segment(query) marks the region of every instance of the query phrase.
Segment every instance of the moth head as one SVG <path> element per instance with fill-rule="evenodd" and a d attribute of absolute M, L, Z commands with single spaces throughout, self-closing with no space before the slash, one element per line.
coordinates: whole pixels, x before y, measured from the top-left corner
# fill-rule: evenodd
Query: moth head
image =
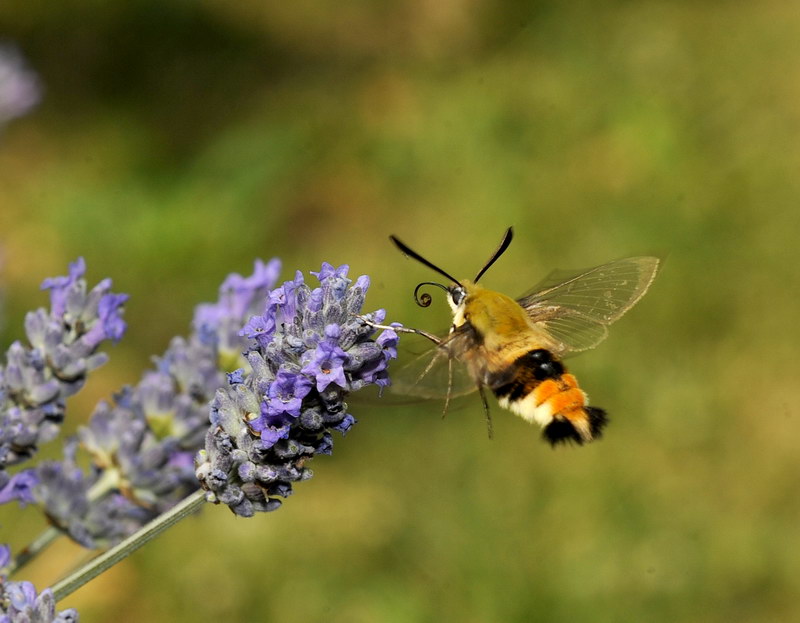
<path fill-rule="evenodd" d="M 432 301 L 431 295 L 426 292 L 420 293 L 420 289 L 428 285 L 443 289 L 446 293 L 448 302 L 455 316 L 463 315 L 463 309 L 468 298 L 468 290 L 475 285 L 488 268 L 505 252 L 513 237 L 513 231 L 510 226 L 506 231 L 499 246 L 478 273 L 473 282 L 461 281 L 454 278 L 450 274 L 417 253 L 394 236 L 389 236 L 395 245 L 406 255 L 415 259 L 448 279 L 454 285 L 448 286 L 441 283 L 428 281 L 419 283 L 414 290 L 414 297 L 417 304 L 423 307 L 429 307 Z"/>

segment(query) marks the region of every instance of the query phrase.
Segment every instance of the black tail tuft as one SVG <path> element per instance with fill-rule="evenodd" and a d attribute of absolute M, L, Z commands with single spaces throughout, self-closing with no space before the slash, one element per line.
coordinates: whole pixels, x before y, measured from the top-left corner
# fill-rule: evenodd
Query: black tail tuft
<path fill-rule="evenodd" d="M 590 423 L 590 428 L 593 440 L 601 437 L 604 428 L 608 422 L 608 417 L 606 411 L 600 408 L 594 407 L 585 407 Z"/>
<path fill-rule="evenodd" d="M 577 443 L 578 445 L 582 445 L 584 441 L 578 432 L 570 422 L 562 417 L 556 417 L 543 429 L 542 436 L 554 447 L 559 444 Z"/>
<path fill-rule="evenodd" d="M 603 429 L 608 422 L 608 418 L 606 412 L 602 409 L 594 407 L 586 407 L 584 408 L 589 421 L 589 429 L 591 434 L 591 438 L 587 439 L 583 437 L 570 421 L 562 416 L 556 416 L 543 430 L 543 437 L 554 447 L 559 444 L 575 443 L 581 445 L 586 442 L 595 440 L 601 437 Z"/>

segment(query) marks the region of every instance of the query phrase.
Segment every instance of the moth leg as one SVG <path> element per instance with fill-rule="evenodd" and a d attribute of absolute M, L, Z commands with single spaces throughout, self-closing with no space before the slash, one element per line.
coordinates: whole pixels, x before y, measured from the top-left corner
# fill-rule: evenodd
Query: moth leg
<path fill-rule="evenodd" d="M 493 439 L 493 427 L 489 407 L 485 393 L 483 385 L 479 385 L 478 389 L 482 402 L 487 425 L 487 430 L 489 439 Z"/>
<path fill-rule="evenodd" d="M 451 396 L 452 390 L 453 374 L 452 369 L 452 365 L 453 359 L 448 357 L 448 382 L 447 391 L 446 395 L 445 402 L 442 414 L 443 419 L 447 413 Z"/>
<path fill-rule="evenodd" d="M 402 326 L 397 326 L 395 327 L 376 323 L 361 315 L 355 316 L 366 324 L 376 329 L 390 330 L 402 333 L 416 334 L 428 339 L 437 345 L 441 345 L 443 341 L 441 338 L 425 331 Z"/>

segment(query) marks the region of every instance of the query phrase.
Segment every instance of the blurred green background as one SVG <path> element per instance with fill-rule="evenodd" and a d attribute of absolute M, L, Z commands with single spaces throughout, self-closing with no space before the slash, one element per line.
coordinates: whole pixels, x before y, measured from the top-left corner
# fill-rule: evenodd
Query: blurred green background
<path fill-rule="evenodd" d="M 330 621 L 334 622 L 499 621 L 783 622 L 800 619 L 800 425 L 797 378 L 800 209 L 800 14 L 793 2 L 526 2 L 481 0 L 315 1 L 131 0 L 123 2 L 12 2 L 0 4 L 0 35 L 18 44 L 45 85 L 44 102 L 29 116 L 11 123 L 0 137 L 0 237 L 4 294 L 2 348 L 21 335 L 24 312 L 47 301 L 37 286 L 80 254 L 87 258 L 91 283 L 111 275 L 117 291 L 130 292 L 128 335 L 71 406 L 71 427 L 88 416 L 95 402 L 136 379 L 175 334 L 186 334 L 194 305 L 212 299 L 227 272 L 250 272 L 254 258 L 282 257 L 287 277 L 329 260 L 373 276 L 368 308 L 386 307 L 392 319 L 435 331 L 449 323 L 443 301 L 424 311 L 413 306 L 412 288 L 432 273 L 401 256 L 386 240 L 392 232 L 457 275 L 472 275 L 495 247 L 504 228 L 514 224 L 517 239 L 484 284 L 519 295 L 553 268 L 582 268 L 627 255 L 659 253 L 667 260 L 651 291 L 599 349 L 570 361 L 592 401 L 613 417 L 605 439 L 588 447 L 551 450 L 528 423 L 494 408 L 495 439 L 488 441 L 478 398 L 464 397 L 443 422 L 438 404 L 352 406 L 360 423 L 277 513 L 243 520 L 220 508 L 207 508 L 64 602 L 80 609 L 83 621 Z M 75 562 L 78 550 L 62 543 L 27 576 L 43 588 Z M 19 547 L 44 526 L 34 509 L 4 515 L 3 535 Z"/>

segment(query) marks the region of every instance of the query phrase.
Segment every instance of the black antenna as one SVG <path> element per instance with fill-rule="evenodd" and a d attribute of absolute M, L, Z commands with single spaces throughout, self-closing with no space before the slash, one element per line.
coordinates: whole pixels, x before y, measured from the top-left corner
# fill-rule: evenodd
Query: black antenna
<path fill-rule="evenodd" d="M 506 250 L 510 244 L 513 237 L 513 228 L 509 227 L 506 231 L 502 240 L 499 246 L 484 266 L 478 273 L 473 282 L 476 283 L 480 278 Z"/>
<path fill-rule="evenodd" d="M 399 249 L 406 255 L 416 260 L 435 271 L 457 284 L 461 285 L 459 281 L 440 268 L 430 262 L 411 249 L 394 236 L 390 234 L 390 238 Z"/>
<path fill-rule="evenodd" d="M 430 293 L 425 293 L 419 294 L 419 290 L 423 287 L 429 285 L 440 288 L 446 292 L 450 292 L 448 288 L 442 284 L 434 282 L 423 282 L 418 284 L 414 291 L 414 299 L 417 304 L 422 307 L 430 307 L 432 300 Z"/>

